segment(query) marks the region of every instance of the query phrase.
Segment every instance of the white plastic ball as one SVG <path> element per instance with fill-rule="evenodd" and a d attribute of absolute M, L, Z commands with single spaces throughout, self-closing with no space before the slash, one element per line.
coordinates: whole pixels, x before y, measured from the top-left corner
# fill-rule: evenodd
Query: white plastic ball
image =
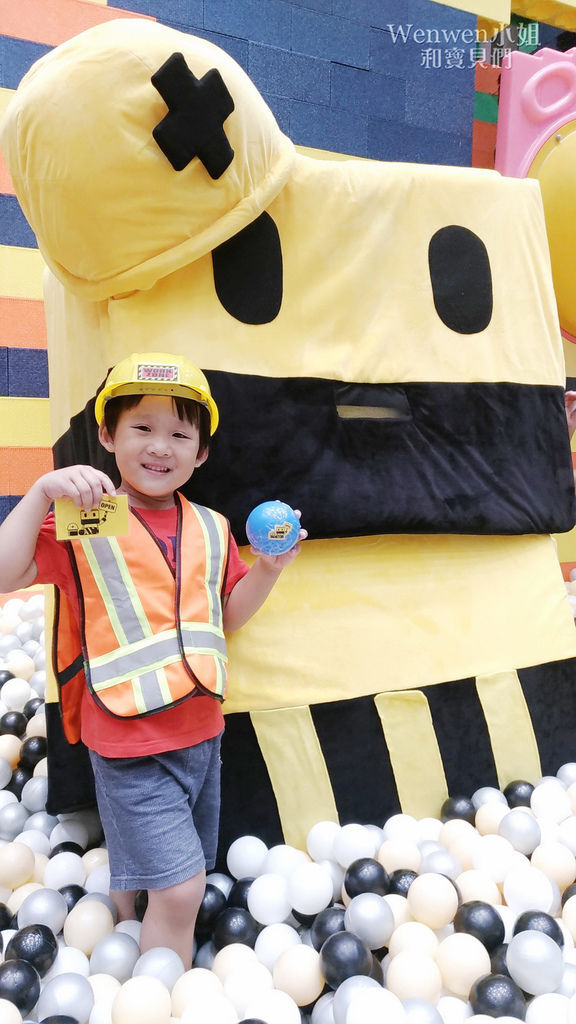
<path fill-rule="evenodd" d="M 348 868 L 353 861 L 363 857 L 374 858 L 376 851 L 376 840 L 374 834 L 359 824 L 351 823 L 341 827 L 334 840 L 333 849 L 333 857 L 344 869 Z"/>
<path fill-rule="evenodd" d="M 48 888 L 58 889 L 70 884 L 75 884 L 83 886 L 86 880 L 86 871 L 81 857 L 76 853 L 65 851 L 55 855 L 47 864 L 44 877 L 44 883 Z"/>
<path fill-rule="evenodd" d="M 48 858 L 50 851 L 50 846 L 48 837 L 39 830 L 30 829 L 22 831 L 15 839 L 14 842 L 23 844 L 28 846 L 33 852 L 42 854 Z"/>
<path fill-rule="evenodd" d="M 237 1024 L 238 1016 L 233 1003 L 223 995 L 213 997 L 209 1004 L 187 1008 L 175 1024 Z M 173 1024 L 172 1017 L 169 1024 Z"/>
<path fill-rule="evenodd" d="M 232 973 L 227 976 L 223 984 L 224 995 L 233 1005 L 239 1017 L 243 1017 L 246 1006 L 257 992 L 271 990 L 274 986 L 272 976 L 269 970 L 261 963 L 256 963 L 249 967 Z"/>
<path fill-rule="evenodd" d="M 261 924 L 268 925 L 286 920 L 292 909 L 288 891 L 288 882 L 282 874 L 262 874 L 255 878 L 248 891 L 247 898 L 248 909 L 253 918 Z"/>
<path fill-rule="evenodd" d="M 330 991 L 321 996 L 314 1005 L 310 1019 L 311 1024 L 335 1024 L 335 1019 L 333 1013 L 333 1005 L 335 996 L 334 992 Z"/>
<path fill-rule="evenodd" d="M 501 835 L 488 834 L 483 836 L 474 848 L 472 859 L 474 868 L 485 873 L 497 883 L 502 883 L 511 866 L 514 848 L 510 842 Z"/>
<path fill-rule="evenodd" d="M 525 1018 L 526 1024 L 562 1024 L 569 1024 L 569 1010 L 570 1000 L 564 995 L 557 993 L 549 993 L 537 996 L 529 1003 Z"/>
<path fill-rule="evenodd" d="M 382 828 L 384 840 L 399 840 L 417 842 L 421 837 L 420 833 L 421 831 L 420 823 L 411 815 L 404 813 L 399 813 L 389 817 Z"/>
<path fill-rule="evenodd" d="M 288 878 L 288 897 L 294 910 L 305 915 L 314 915 L 326 908 L 333 900 L 333 889 L 332 876 L 323 865 L 313 862 L 307 862 L 295 868 Z"/>
<path fill-rule="evenodd" d="M 253 1000 L 251 1000 L 246 1008 L 245 1013 L 247 1018 L 252 1017 L 262 1021 L 266 1024 L 301 1024 L 301 1018 L 300 1011 L 296 1003 L 284 992 L 277 990 L 256 993 Z"/>
<path fill-rule="evenodd" d="M 245 966 L 248 967 L 259 961 L 254 950 L 250 947 L 241 943 L 232 943 L 219 950 L 214 959 L 211 970 L 223 983 L 228 974 L 241 969 Z"/>
<path fill-rule="evenodd" d="M 293 927 L 283 922 L 272 924 L 263 928 L 255 940 L 254 951 L 259 961 L 271 971 L 279 955 L 289 948 L 301 943 L 300 935 Z"/>
<path fill-rule="evenodd" d="M 288 878 L 295 869 L 303 864 L 309 863 L 309 859 L 306 853 L 292 846 L 285 844 L 280 844 L 270 848 L 267 852 L 262 865 L 260 873 L 281 874 Z"/>
<path fill-rule="evenodd" d="M 503 885 L 503 892 L 506 904 L 514 910 L 517 915 L 528 910 L 539 910 L 549 913 L 555 900 L 555 892 L 551 880 L 541 871 L 530 866 L 520 869 L 514 869 L 505 877 Z"/>
<path fill-rule="evenodd" d="M 559 780 L 554 778 L 546 778 L 535 786 L 530 798 L 530 805 L 537 818 L 550 819 L 554 822 L 560 822 L 572 813 L 570 798 L 565 788 Z"/>
<path fill-rule="evenodd" d="M 347 1012 L 351 1003 L 358 993 L 367 989 L 378 989 L 381 987 L 376 980 L 367 976 L 355 975 L 343 980 L 334 993 L 332 1009 L 334 1024 L 345 1024 Z"/>
<path fill-rule="evenodd" d="M 382 1021 L 386 1021 L 386 1024 L 405 1024 L 406 1018 L 405 1012 L 401 1002 L 391 991 L 378 987 L 377 989 L 367 988 L 357 993 L 351 1002 L 346 1014 L 345 1024 L 378 1024 Z"/>
<path fill-rule="evenodd" d="M 406 1024 L 444 1024 L 443 1020 L 437 1008 L 427 1001 L 413 998 L 409 998 L 402 1001 L 406 1017 Z"/>
<path fill-rule="evenodd" d="M 227 855 L 227 867 L 234 879 L 250 877 L 257 877 L 260 873 L 268 848 L 262 840 L 255 836 L 245 835 L 235 840 L 229 848 Z"/>
<path fill-rule="evenodd" d="M 65 945 L 60 945 L 56 958 L 50 969 L 44 977 L 43 982 L 45 984 L 53 978 L 62 974 L 76 974 L 88 978 L 90 974 L 90 966 L 88 958 L 82 951 L 73 947 Z M 62 941 L 59 937 L 59 943 Z"/>

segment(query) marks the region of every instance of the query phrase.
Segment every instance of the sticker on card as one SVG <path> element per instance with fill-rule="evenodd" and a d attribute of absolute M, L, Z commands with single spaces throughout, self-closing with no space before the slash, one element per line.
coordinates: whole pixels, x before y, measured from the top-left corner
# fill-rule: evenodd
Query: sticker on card
<path fill-rule="evenodd" d="M 61 540 L 70 540 L 78 538 L 105 536 L 120 536 L 129 534 L 129 519 L 127 494 L 114 496 L 104 495 L 98 506 L 87 509 L 79 509 L 70 498 L 55 499 L 54 505 L 56 528 L 56 539 Z"/>

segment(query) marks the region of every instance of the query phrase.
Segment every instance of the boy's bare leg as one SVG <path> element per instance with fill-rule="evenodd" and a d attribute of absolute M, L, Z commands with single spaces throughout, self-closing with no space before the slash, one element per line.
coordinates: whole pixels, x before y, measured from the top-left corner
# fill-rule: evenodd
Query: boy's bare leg
<path fill-rule="evenodd" d="M 156 947 L 168 947 L 176 951 L 184 963 L 185 970 L 191 969 L 195 923 L 198 912 L 205 892 L 206 875 L 205 870 L 184 882 L 165 889 L 148 891 L 148 905 L 143 919 L 140 940 L 141 952 Z"/>
<path fill-rule="evenodd" d="M 135 920 L 137 919 L 135 907 L 136 891 L 110 891 L 110 896 L 118 909 L 118 921 Z"/>

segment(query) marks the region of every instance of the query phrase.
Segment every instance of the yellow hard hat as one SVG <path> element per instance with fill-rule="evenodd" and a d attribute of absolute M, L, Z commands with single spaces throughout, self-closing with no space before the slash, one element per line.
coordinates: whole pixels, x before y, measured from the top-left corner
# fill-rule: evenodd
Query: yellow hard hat
<path fill-rule="evenodd" d="M 155 352 L 151 353 L 134 353 L 114 366 L 108 375 L 104 386 L 97 396 L 95 404 L 95 415 L 99 426 L 103 419 L 105 404 L 109 399 L 123 395 L 155 394 L 160 395 L 178 396 L 194 400 L 208 409 L 210 417 L 210 435 L 214 433 L 218 425 L 219 415 L 217 406 L 211 395 L 209 384 L 203 372 L 196 366 L 184 358 L 173 354 Z"/>

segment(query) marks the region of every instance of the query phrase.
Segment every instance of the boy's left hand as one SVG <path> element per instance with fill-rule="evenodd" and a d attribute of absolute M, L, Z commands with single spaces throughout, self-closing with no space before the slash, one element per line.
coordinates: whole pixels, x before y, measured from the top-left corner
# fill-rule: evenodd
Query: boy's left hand
<path fill-rule="evenodd" d="M 263 554 L 252 547 L 250 549 L 252 553 L 258 556 L 259 560 L 272 569 L 276 571 L 281 571 L 293 561 L 297 557 L 301 550 L 301 546 L 300 542 L 307 538 L 308 535 L 306 530 L 300 528 L 298 539 L 298 543 L 288 551 L 279 555 L 267 555 Z M 301 514 L 301 510 L 295 509 L 294 511 L 300 520 Z"/>

